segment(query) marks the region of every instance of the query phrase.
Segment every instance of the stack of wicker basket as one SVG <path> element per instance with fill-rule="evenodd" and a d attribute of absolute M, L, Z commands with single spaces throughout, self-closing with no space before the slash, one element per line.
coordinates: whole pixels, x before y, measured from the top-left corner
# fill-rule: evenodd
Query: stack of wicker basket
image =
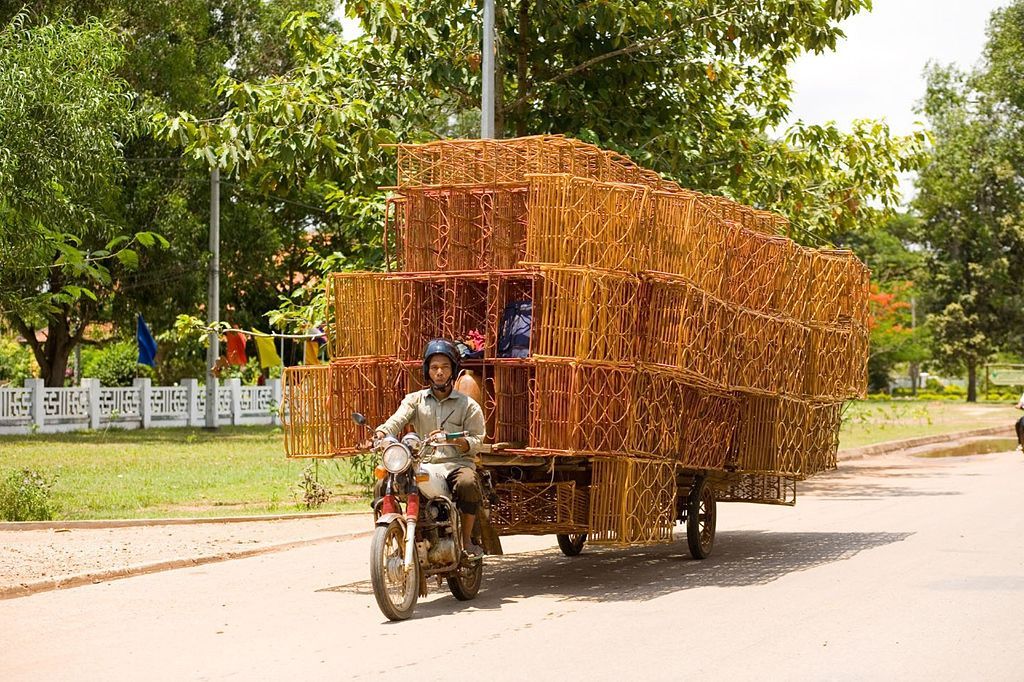
<path fill-rule="evenodd" d="M 331 365 L 286 371 L 286 446 L 289 456 L 338 456 L 352 453 L 358 434 L 348 415 L 359 410 L 377 423 L 389 415 L 405 392 L 420 389 L 419 352 L 428 338 L 465 339 L 473 330 L 485 338 L 482 358 L 465 363 L 483 383 L 489 436 L 519 454 L 544 457 L 577 456 L 600 459 L 603 467 L 621 467 L 611 479 L 668 480 L 678 468 L 743 472 L 748 476 L 724 496 L 786 502 L 786 483 L 834 467 L 840 403 L 862 393 L 865 385 L 868 271 L 850 252 L 807 249 L 782 236 L 788 225 L 783 217 L 680 188 L 620 156 L 565 137 L 542 136 L 509 140 L 462 140 L 398 146 L 398 192 L 390 202 L 384 237 L 398 266 L 394 273 L 337 273 L 328 284 L 334 311 Z M 499 330 L 506 305 L 531 300 L 534 322 L 528 358 L 499 358 Z M 591 490 L 591 531 L 595 530 Z"/>

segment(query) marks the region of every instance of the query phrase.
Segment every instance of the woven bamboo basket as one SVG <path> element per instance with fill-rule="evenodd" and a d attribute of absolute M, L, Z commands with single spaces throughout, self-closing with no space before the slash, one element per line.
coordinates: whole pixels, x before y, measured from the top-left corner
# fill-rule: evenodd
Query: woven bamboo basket
<path fill-rule="evenodd" d="M 809 302 L 813 262 L 817 252 L 794 244 L 790 250 L 789 257 L 779 272 L 772 307 L 780 315 L 799 322 L 807 322 L 809 318 Z"/>
<path fill-rule="evenodd" d="M 492 338 L 488 331 L 496 324 L 491 316 L 493 309 L 489 302 L 490 277 L 488 273 L 475 271 L 463 273 L 406 273 L 394 276 L 401 279 L 404 293 L 401 310 L 402 335 L 398 356 L 408 360 L 418 359 L 427 342 L 434 338 L 465 339 L 471 331 L 476 331 L 486 338 Z"/>
<path fill-rule="evenodd" d="M 416 187 L 403 190 L 403 200 L 395 215 L 400 269 L 414 272 L 437 271 L 500 270 L 515 268 L 525 255 L 527 227 L 527 185 L 520 184 L 507 186 L 473 185 L 454 187 Z"/>
<path fill-rule="evenodd" d="M 368 356 L 396 356 L 400 351 L 402 340 L 402 304 L 405 293 L 401 281 L 378 273 L 336 273 L 328 278 L 328 299 L 334 308 L 334 322 L 331 329 L 331 342 L 332 357 L 337 358 Z"/>
<path fill-rule="evenodd" d="M 627 457 L 632 455 L 629 449 L 632 404 L 634 399 L 635 373 L 632 366 L 603 363 L 576 363 L 559 359 L 537 357 L 536 361 L 536 380 L 530 430 L 530 448 L 545 452 L 554 453 L 589 453 Z"/>
<path fill-rule="evenodd" d="M 800 395 L 806 374 L 807 330 L 802 325 L 774 316 L 743 309 L 736 309 L 728 313 L 726 355 L 729 368 L 728 382 L 730 389 L 772 395 L 784 394 Z"/>
<path fill-rule="evenodd" d="M 796 501 L 796 479 L 762 474 L 742 474 L 725 486 L 716 489 L 716 500 L 724 502 L 744 502 L 793 506 Z"/>
<path fill-rule="evenodd" d="M 740 471 L 801 479 L 835 467 L 840 412 L 838 403 L 820 404 L 784 398 L 749 396 L 744 398 L 737 441 L 737 467 Z"/>
<path fill-rule="evenodd" d="M 595 459 L 593 463 L 593 476 L 590 490 L 589 541 L 595 543 L 619 543 L 624 544 L 670 542 L 675 519 L 676 489 L 675 464 L 670 462 L 612 459 Z"/>
<path fill-rule="evenodd" d="M 281 413 L 286 456 L 291 457 L 321 457 L 334 455 L 335 451 L 332 435 L 335 416 L 332 412 L 331 391 L 331 371 L 329 366 L 287 367 L 282 376 L 282 409 Z"/>
<path fill-rule="evenodd" d="M 383 422 L 394 412 L 405 392 L 403 366 L 393 358 L 363 357 L 334 360 L 327 366 L 286 368 L 283 384 L 283 401 L 286 406 L 283 421 L 287 456 L 292 457 L 331 457 L 357 454 L 356 445 L 369 434 L 351 420 L 351 413 L 359 412 L 365 415 L 371 428 Z"/>
<path fill-rule="evenodd" d="M 649 187 L 605 182 L 567 175 L 530 175 L 526 261 L 533 263 L 569 265 L 637 273 L 645 268 L 653 218 Z"/>
<path fill-rule="evenodd" d="M 696 385 L 723 388 L 728 384 L 728 370 L 726 336 L 723 332 L 727 318 L 725 304 L 680 276 L 648 273 L 644 278 L 644 297 L 641 338 L 643 343 L 641 356 L 644 363 L 673 369 Z"/>
<path fill-rule="evenodd" d="M 510 481 L 495 485 L 497 500 L 491 505 L 490 522 L 500 534 L 509 535 L 514 534 L 586 533 L 588 529 L 588 491 L 586 487 L 579 487 L 572 481 L 529 483 Z"/>
<path fill-rule="evenodd" d="M 531 362 L 513 362 L 497 361 L 493 367 L 493 387 L 490 394 L 494 396 L 494 414 L 493 425 L 489 431 L 495 442 L 511 444 L 515 447 L 526 447 L 530 441 L 531 412 L 534 402 L 531 394 L 534 388 L 536 370 Z"/>
<path fill-rule="evenodd" d="M 785 280 L 788 264 L 793 256 L 794 244 L 784 237 L 767 235 L 745 228 L 731 229 L 727 239 L 727 274 L 722 295 L 723 299 L 738 306 L 769 314 L 786 313 L 783 301 Z"/>
<path fill-rule="evenodd" d="M 868 270 L 851 252 L 843 250 L 815 250 L 811 271 L 811 283 L 808 294 L 807 321 L 825 324 L 853 323 L 866 329 L 868 310 Z"/>
<path fill-rule="evenodd" d="M 865 396 L 867 386 L 867 369 L 868 341 L 866 332 L 848 324 L 839 326 L 810 325 L 807 340 L 807 364 L 803 393 L 805 397 L 822 401 L 852 399 Z"/>
<path fill-rule="evenodd" d="M 543 135 L 522 138 L 494 140 L 442 140 L 424 144 L 397 144 L 398 185 L 402 188 L 424 185 L 453 185 L 511 183 L 523 182 L 527 174 L 536 173 L 565 173 L 607 182 L 624 182 L 648 185 L 652 188 L 667 191 L 677 190 L 679 185 L 663 179 L 655 172 L 641 168 L 625 157 L 573 139 L 555 135 Z"/>
<path fill-rule="evenodd" d="M 656 458 L 671 458 L 686 468 L 721 470 L 726 467 L 738 420 L 738 403 L 734 396 L 695 388 L 686 375 L 645 366 L 638 372 L 630 450 Z"/>
<path fill-rule="evenodd" d="M 638 318 L 643 308 L 639 278 L 622 273 L 575 267 L 545 265 L 540 267 L 542 304 L 535 307 L 533 321 L 536 339 L 532 346 L 537 355 L 616 363 L 631 362 L 637 359 L 641 344 L 639 333 Z"/>
<path fill-rule="evenodd" d="M 708 294 L 718 296 L 721 292 L 725 275 L 726 243 L 729 227 L 708 205 L 702 196 L 696 193 L 684 191 L 675 193 L 657 192 L 654 198 L 654 226 L 652 240 L 653 246 L 648 259 L 648 269 L 655 272 L 678 275 L 686 279 Z"/>
<path fill-rule="evenodd" d="M 823 471 L 831 470 L 837 468 L 837 453 L 839 441 L 839 432 L 842 416 L 842 403 L 834 402 L 830 403 L 815 403 L 811 405 L 810 424 L 808 428 L 808 439 L 806 446 L 802 473 L 805 478 Z"/>

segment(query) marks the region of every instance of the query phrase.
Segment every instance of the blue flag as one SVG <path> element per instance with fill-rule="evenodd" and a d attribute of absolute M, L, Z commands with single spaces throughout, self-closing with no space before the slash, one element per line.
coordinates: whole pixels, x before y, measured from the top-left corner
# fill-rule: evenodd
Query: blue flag
<path fill-rule="evenodd" d="M 137 339 L 139 348 L 138 357 L 138 363 L 155 367 L 155 358 L 157 351 L 157 344 L 149 328 L 145 322 L 143 316 L 139 313 L 137 323 Z"/>

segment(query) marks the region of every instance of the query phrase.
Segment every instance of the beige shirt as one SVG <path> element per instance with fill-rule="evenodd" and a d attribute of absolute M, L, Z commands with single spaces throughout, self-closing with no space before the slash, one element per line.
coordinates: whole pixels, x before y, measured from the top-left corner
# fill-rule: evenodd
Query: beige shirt
<path fill-rule="evenodd" d="M 444 399 L 439 401 L 429 388 L 406 395 L 394 415 L 376 429 L 396 438 L 408 423 L 421 438 L 438 429 L 448 433 L 466 431 L 469 450 L 463 454 L 454 446 L 439 446 L 425 461 L 432 463 L 447 463 L 470 467 L 474 466 L 473 454 L 478 452 L 486 435 L 484 415 L 481 408 L 475 400 L 464 394 L 454 390 Z"/>

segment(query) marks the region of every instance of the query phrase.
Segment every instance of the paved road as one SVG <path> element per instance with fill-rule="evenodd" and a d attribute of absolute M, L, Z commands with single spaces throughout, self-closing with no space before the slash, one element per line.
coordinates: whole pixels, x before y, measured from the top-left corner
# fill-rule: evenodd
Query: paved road
<path fill-rule="evenodd" d="M 0 680 L 373 679 L 385 673 L 410 673 L 420 680 L 479 676 L 485 679 L 562 678 L 671 680 L 698 675 L 719 679 L 1021 679 L 1024 674 L 1024 527 L 1024 457 L 1009 453 L 942 459 L 887 456 L 842 464 L 842 470 L 807 483 L 795 508 L 722 504 L 715 555 L 703 562 L 690 560 L 683 541 L 645 549 L 588 548 L 579 558 L 565 559 L 547 538 L 509 538 L 507 556 L 488 559 L 484 591 L 467 607 L 440 590 L 421 603 L 415 619 L 398 625 L 383 621 L 365 581 L 368 540 L 329 543 L 275 554 L 46 593 L 0 602 Z"/>

